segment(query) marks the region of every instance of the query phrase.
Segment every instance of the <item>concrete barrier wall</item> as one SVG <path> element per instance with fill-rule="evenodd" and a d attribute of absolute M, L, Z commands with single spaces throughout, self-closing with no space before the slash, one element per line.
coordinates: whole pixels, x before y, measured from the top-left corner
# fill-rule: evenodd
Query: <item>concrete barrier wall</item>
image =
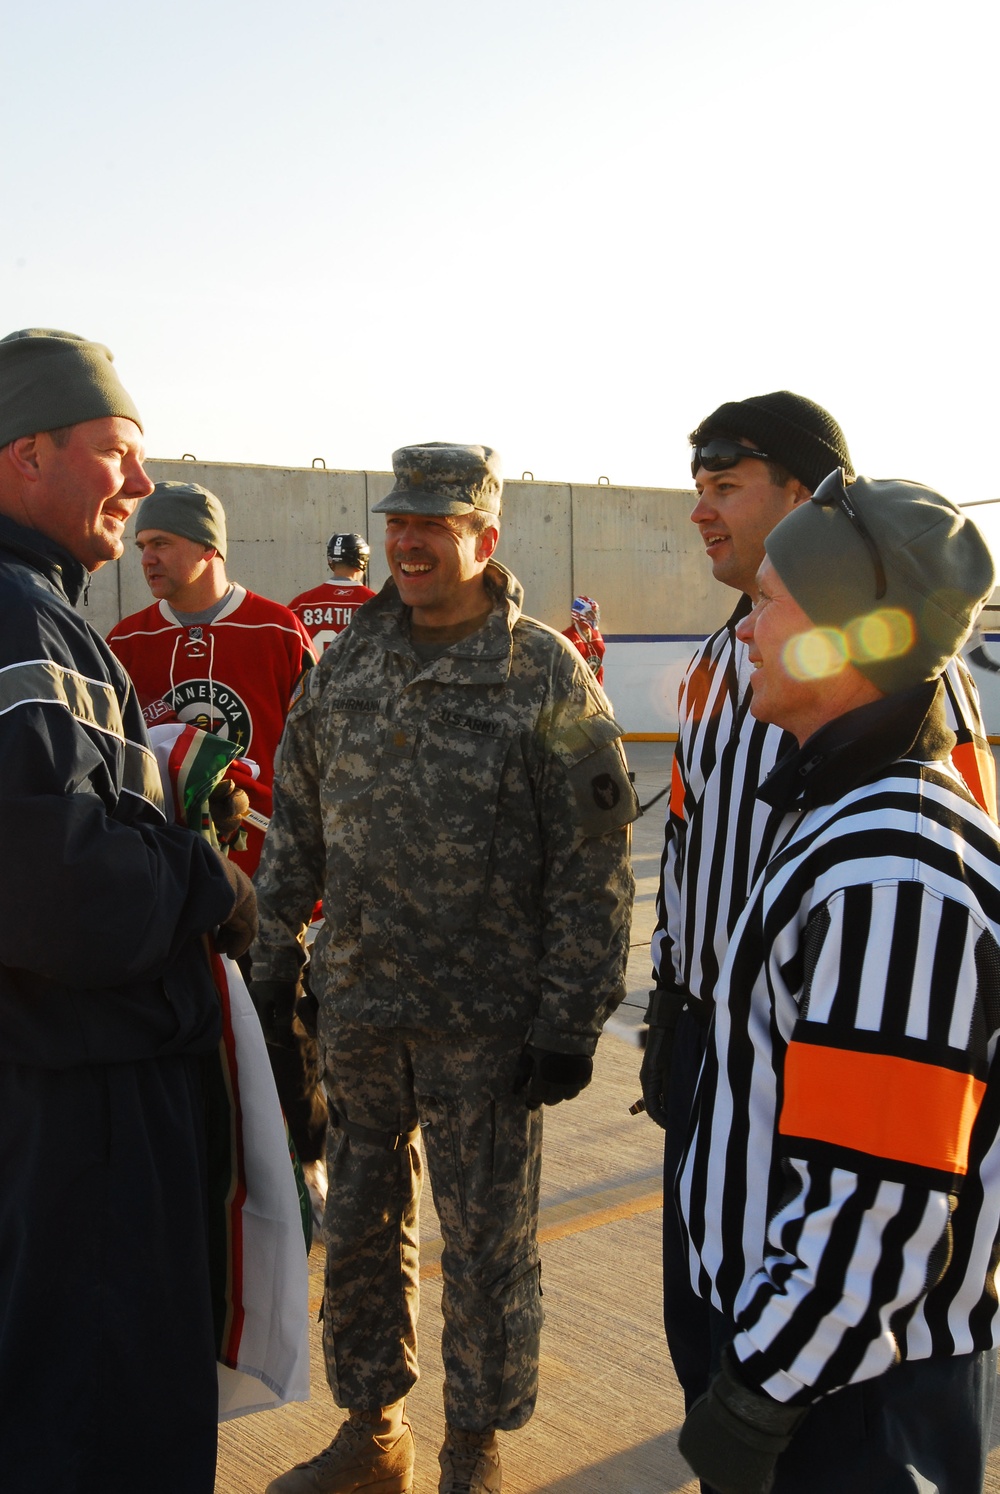
<path fill-rule="evenodd" d="M 516 481 L 505 483 L 503 528 L 498 556 L 525 587 L 525 611 L 560 630 L 568 625 L 572 596 L 584 592 L 600 601 L 603 631 L 609 642 L 605 682 L 623 726 L 632 733 L 659 733 L 674 730 L 673 705 L 680 671 L 696 640 L 712 630 L 731 610 L 735 595 L 714 582 L 697 532 L 688 517 L 694 496 L 690 491 Z M 255 592 L 284 602 L 326 577 L 326 540 L 337 530 L 364 533 L 372 547 L 370 581 L 378 589 L 388 574 L 383 551 L 381 518 L 369 510 L 392 487 L 391 473 L 300 469 L 151 459 L 146 465 L 154 480 L 180 479 L 200 483 L 218 495 L 226 509 L 229 537 L 228 574 Z M 123 559 L 94 575 L 85 614 L 103 634 L 121 617 L 147 606 L 150 600 L 133 543 L 133 519 Z"/>

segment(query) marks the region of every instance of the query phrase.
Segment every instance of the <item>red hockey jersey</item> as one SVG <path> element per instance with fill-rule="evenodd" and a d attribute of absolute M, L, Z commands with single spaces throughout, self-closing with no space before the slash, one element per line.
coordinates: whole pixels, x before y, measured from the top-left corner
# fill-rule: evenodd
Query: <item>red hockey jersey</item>
<path fill-rule="evenodd" d="M 377 594 L 361 582 L 330 577 L 326 581 L 294 598 L 288 605 L 309 633 L 317 650 L 321 653 L 338 633 L 347 626 L 360 606 Z"/>
<path fill-rule="evenodd" d="M 603 686 L 604 678 L 603 660 L 606 649 L 605 641 L 597 628 L 583 624 L 587 631 L 583 632 L 574 624 L 563 632 L 563 636 L 572 642 L 593 671 L 598 684 Z"/>
<path fill-rule="evenodd" d="M 250 875 L 256 868 L 270 811 L 274 756 L 292 695 L 304 669 L 315 662 L 315 652 L 306 629 L 287 608 L 236 585 L 228 601 L 210 624 L 189 624 L 163 600 L 122 620 L 108 634 L 108 644 L 131 676 L 148 724 L 175 718 L 240 743 L 242 755 L 259 764 L 260 775 L 250 788 L 251 814 L 247 823 L 247 849 L 232 858 Z"/>

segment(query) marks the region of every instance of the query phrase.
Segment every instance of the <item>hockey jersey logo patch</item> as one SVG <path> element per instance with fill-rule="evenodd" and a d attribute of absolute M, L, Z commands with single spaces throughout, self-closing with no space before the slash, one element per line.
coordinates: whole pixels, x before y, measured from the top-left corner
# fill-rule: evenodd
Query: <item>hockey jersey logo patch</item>
<path fill-rule="evenodd" d="M 242 699 L 229 687 L 203 679 L 192 679 L 180 683 L 167 692 L 164 698 L 173 709 L 179 721 L 195 726 L 238 744 L 245 755 L 252 738 L 252 721 L 248 710 Z"/>

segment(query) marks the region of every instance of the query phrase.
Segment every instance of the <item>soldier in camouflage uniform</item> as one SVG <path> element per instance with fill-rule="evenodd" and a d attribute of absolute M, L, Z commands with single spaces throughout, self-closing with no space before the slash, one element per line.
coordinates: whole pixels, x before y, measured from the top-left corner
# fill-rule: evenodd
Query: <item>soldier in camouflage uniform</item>
<path fill-rule="evenodd" d="M 496 1430 L 522 1427 L 534 1409 L 542 1316 L 536 1236 L 543 1105 L 574 1097 L 588 1083 L 601 1026 L 623 996 L 632 891 L 627 827 L 638 812 L 614 720 L 579 653 L 554 631 L 521 614 L 522 588 L 492 557 L 499 537 L 501 480 L 493 450 L 432 444 L 394 453 L 395 488 L 374 510 L 387 513 L 386 550 L 392 578 L 327 650 L 289 714 L 275 787 L 275 807 L 258 877 L 261 932 L 254 954 L 255 994 L 266 1027 L 289 1023 L 303 960 L 301 927 L 321 895 L 326 916 L 309 968 L 331 1107 L 324 1340 L 328 1378 L 335 1401 L 351 1413 L 329 1449 L 272 1482 L 267 1494 L 330 1494 L 360 1488 L 402 1494 L 411 1488 L 414 1450 L 402 1400 L 417 1378 L 418 1212 L 423 1148 L 442 1228 L 446 1435 L 440 1489 L 451 1494 L 491 1494 L 501 1488 Z"/>

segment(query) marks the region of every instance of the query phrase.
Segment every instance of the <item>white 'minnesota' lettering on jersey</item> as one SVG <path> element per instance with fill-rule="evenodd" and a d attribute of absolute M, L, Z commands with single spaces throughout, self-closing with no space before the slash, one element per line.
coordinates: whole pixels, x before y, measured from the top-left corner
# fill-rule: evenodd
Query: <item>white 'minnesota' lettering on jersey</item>
<path fill-rule="evenodd" d="M 912 1065 L 919 1081 L 943 1075 L 978 1091 L 996 1059 L 1000 999 L 1000 836 L 948 765 L 901 762 L 833 804 L 806 811 L 756 883 L 727 951 L 677 1197 L 688 1235 L 692 1282 L 739 1326 L 733 1348 L 754 1382 L 782 1402 L 809 1387 L 816 1396 L 884 1372 L 897 1359 L 970 1353 L 997 1343 L 997 1239 L 1000 1232 L 1000 1106 L 988 1090 L 968 1141 L 968 1166 L 936 1164 L 934 1148 L 901 1159 L 874 1134 L 847 1142 L 832 1136 L 779 1134 L 783 1097 L 776 1084 L 789 1050 L 839 1061 Z M 947 1123 L 922 1114 L 913 1118 L 949 1157 Z M 940 1279 L 950 1220 L 953 1247 L 947 1275 Z"/>

